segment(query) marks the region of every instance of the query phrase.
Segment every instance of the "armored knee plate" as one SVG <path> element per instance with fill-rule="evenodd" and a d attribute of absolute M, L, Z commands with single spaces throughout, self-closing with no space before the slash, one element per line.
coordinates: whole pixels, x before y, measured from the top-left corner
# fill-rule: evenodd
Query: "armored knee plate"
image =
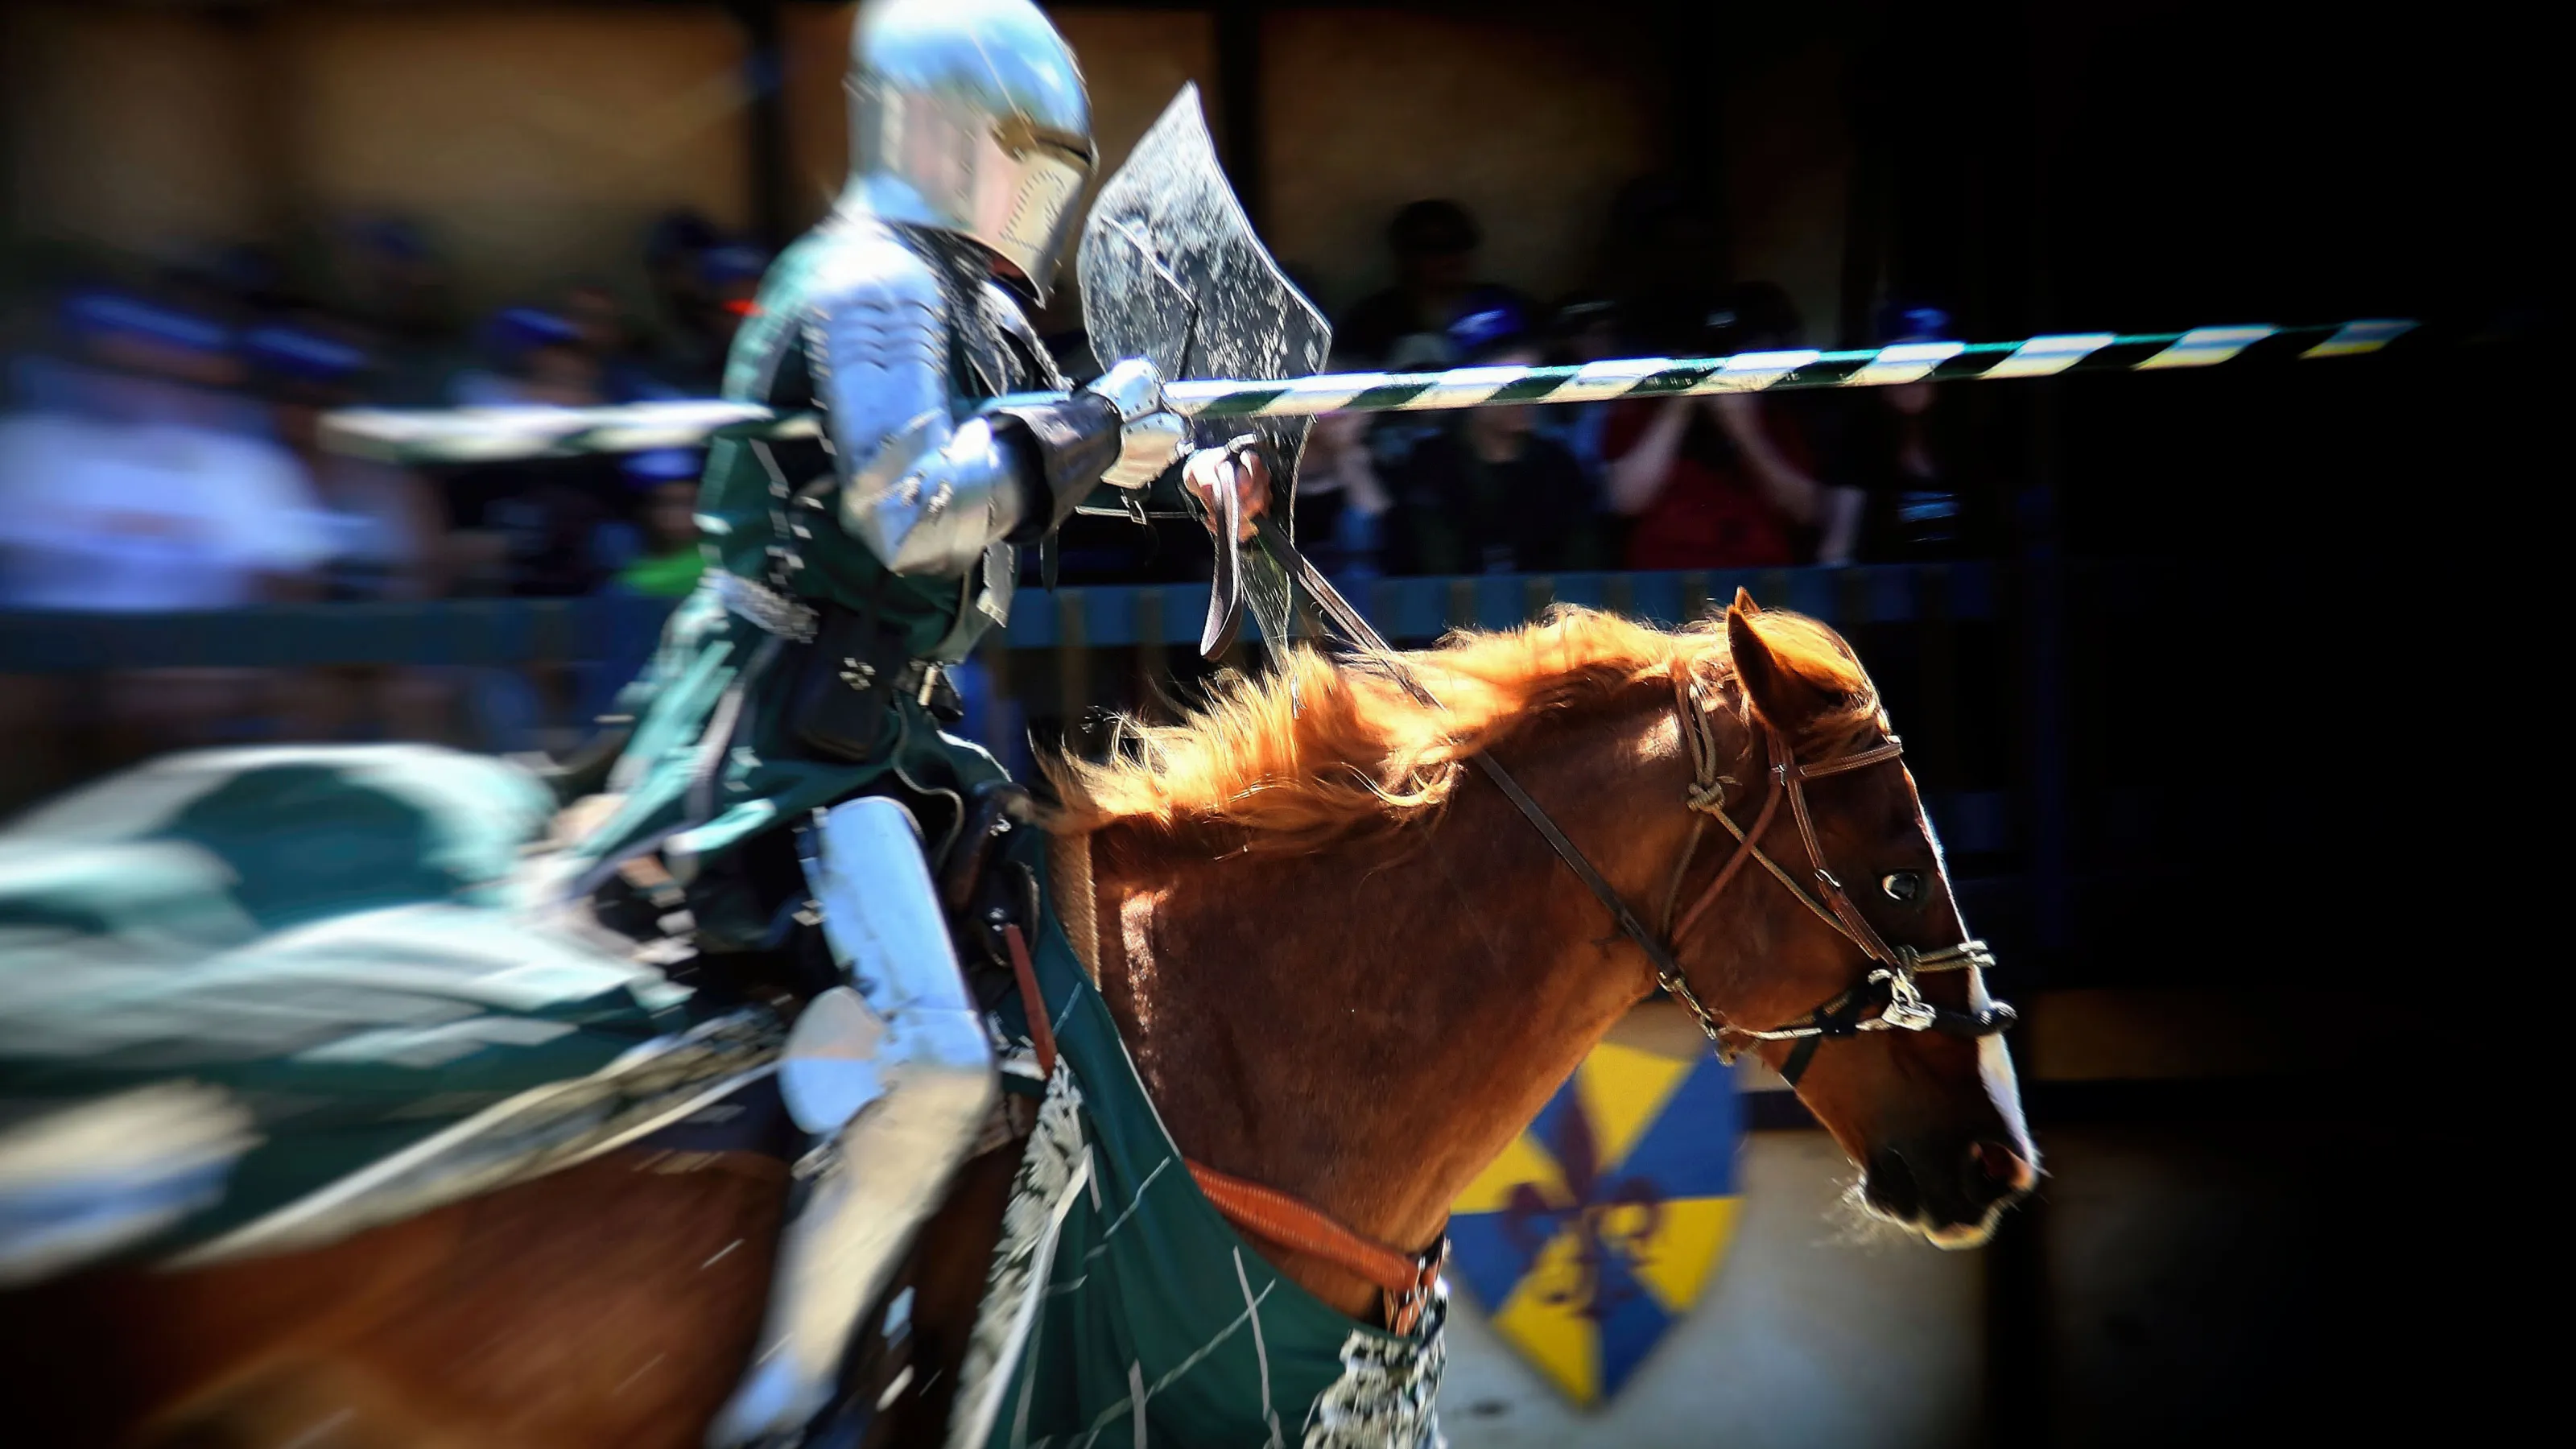
<path fill-rule="evenodd" d="M 779 1073 L 782 1096 L 800 1128 L 819 1135 L 837 1132 L 868 1104 L 896 1089 L 960 1096 L 959 1110 L 989 1108 L 995 1070 L 982 1021 L 970 999 L 923 854 L 920 834 L 909 812 L 896 801 L 870 796 L 832 808 L 807 837 L 804 864 L 809 887 L 821 909 L 822 930 L 849 984 L 820 995 L 795 1025 Z"/>
<path fill-rule="evenodd" d="M 878 1299 L 993 1107 L 999 1089 L 983 1024 L 966 991 L 910 814 L 894 801 L 870 797 L 835 807 L 809 836 L 805 866 L 829 944 L 850 982 L 818 996 L 794 1029 L 779 1073 L 782 1096 L 798 1125 L 824 1139 L 805 1160 L 803 1203 L 783 1234 L 767 1323 L 750 1374 L 710 1431 L 710 1443 L 729 1446 L 786 1440 L 828 1404 L 858 1317 Z"/>

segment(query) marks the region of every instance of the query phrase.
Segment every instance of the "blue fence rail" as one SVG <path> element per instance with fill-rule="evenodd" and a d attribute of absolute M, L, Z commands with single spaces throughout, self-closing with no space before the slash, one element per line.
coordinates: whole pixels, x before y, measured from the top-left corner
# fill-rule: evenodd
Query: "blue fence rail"
<path fill-rule="evenodd" d="M 1593 605 L 1668 624 L 1703 615 L 1743 586 L 1766 606 L 1797 608 L 1849 633 L 1882 687 L 1983 932 L 2065 958 L 2084 979 L 2116 968 L 2117 930 L 2077 930 L 2077 918 L 2126 921 L 2194 858 L 2182 825 L 2198 807 L 2179 793 L 2149 732 L 2170 710 L 2156 683 L 2171 653 L 2159 631 L 2157 599 L 2227 594 L 2241 579 L 2183 577 L 2171 566 L 2082 562 L 2049 579 L 2014 565 L 1974 562 L 1819 569 L 1355 579 L 1343 591 L 1394 640 L 1418 645 L 1456 626 L 1511 627 L 1561 601 Z M 300 680 L 332 700 L 363 699 L 324 727 L 340 738 L 376 738 L 402 730 L 393 697 L 411 685 L 436 702 L 424 736 L 475 749 L 565 748 L 647 654 L 670 607 L 654 599 L 590 598 L 283 605 L 201 615 L 0 614 L 0 810 L 131 760 L 128 742 L 99 727 L 116 716 L 119 676 L 156 669 L 240 669 L 281 682 L 202 742 L 314 737 L 284 700 Z M 1194 646 L 1207 601 L 1203 583 L 1024 589 L 1010 622 L 959 680 L 969 696 L 968 732 L 1020 767 L 1064 733 L 1083 739 L 1093 710 L 1134 705 L 1197 672 Z M 2052 623 L 2068 647 L 2051 652 L 2028 647 Z"/>
<path fill-rule="evenodd" d="M 657 630 L 670 605 L 660 600 L 601 597 L 275 605 L 208 613 L 124 614 L 0 611 L 0 674 L 65 674 L 156 667 L 289 667 L 348 664 L 498 666 L 614 657 L 632 651 L 634 638 Z M 1793 608 L 1839 625 L 1990 619 L 1997 613 L 1995 569 L 1982 561 L 1954 564 L 1720 571 L 1384 578 L 1352 583 L 1344 592 L 1392 639 L 1422 642 L 1458 626 L 1507 627 L 1534 617 L 1554 602 L 1585 604 L 1669 624 L 1699 615 L 1743 586 L 1766 605 Z M 1092 648 L 1194 643 L 1208 603 L 1206 584 L 1068 587 L 1050 594 L 1024 590 L 1006 633 L 1012 649 Z"/>
<path fill-rule="evenodd" d="M 109 672 L 181 667 L 286 670 L 359 666 L 445 669 L 457 680 L 471 723 L 456 742 L 492 749 L 532 748 L 543 729 L 578 729 L 642 663 L 671 607 L 665 600 L 602 597 L 282 605 L 195 614 L 0 613 L 0 677 L 52 676 L 68 683 Z M 1905 674 L 1929 685 L 1903 714 L 1919 743 L 1933 745 L 1916 768 L 1939 800 L 1956 849 L 1972 853 L 2000 850 L 2011 836 L 2002 780 L 1968 778 L 1939 745 L 1973 728 L 1950 681 L 1957 624 L 1996 619 L 2001 588 L 1994 565 L 1972 562 L 1949 565 L 1365 579 L 1350 581 L 1343 590 L 1393 640 L 1424 643 L 1455 627 L 1505 628 L 1539 616 L 1554 602 L 1582 603 L 1668 624 L 1700 616 L 1744 586 L 1766 605 L 1794 608 L 1849 629 L 1893 624 L 1921 657 Z M 971 701 L 967 729 L 1017 767 L 1027 767 L 1032 723 L 1074 721 L 1096 705 L 1130 706 L 1188 667 L 1209 596 L 1206 584 L 1087 586 L 1021 593 L 1009 625 L 960 680 Z M 268 738 L 295 732 L 285 721 L 247 718 L 229 724 L 227 739 Z M 569 684 L 535 691 L 520 674 L 565 665 Z M 1966 712 L 1992 716 L 1991 701 L 1974 701 Z"/>

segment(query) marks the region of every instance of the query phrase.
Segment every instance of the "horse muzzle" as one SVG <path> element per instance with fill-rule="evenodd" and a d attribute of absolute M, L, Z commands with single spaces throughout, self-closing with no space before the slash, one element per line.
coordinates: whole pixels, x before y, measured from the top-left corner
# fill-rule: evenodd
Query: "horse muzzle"
<path fill-rule="evenodd" d="M 1939 1247 L 1954 1249 L 1983 1245 L 2003 1211 L 2031 1191 L 2038 1172 L 2022 1148 L 1997 1140 L 1984 1139 L 1959 1147 L 1880 1148 L 1869 1155 L 1860 1192 L 1870 1213 L 1920 1234 Z"/>

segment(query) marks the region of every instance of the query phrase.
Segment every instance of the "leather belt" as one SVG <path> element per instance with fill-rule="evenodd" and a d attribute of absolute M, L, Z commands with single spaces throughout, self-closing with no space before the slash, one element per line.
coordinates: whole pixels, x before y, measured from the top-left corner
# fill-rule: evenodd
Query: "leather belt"
<path fill-rule="evenodd" d="M 845 760 L 875 760 L 891 742 L 899 700 L 910 699 L 945 727 L 963 718 L 963 702 L 942 662 L 912 657 L 899 632 L 887 628 L 874 603 L 855 610 L 827 604 L 815 609 L 816 625 L 811 643 L 802 646 L 789 716 L 794 735 L 808 747 Z"/>

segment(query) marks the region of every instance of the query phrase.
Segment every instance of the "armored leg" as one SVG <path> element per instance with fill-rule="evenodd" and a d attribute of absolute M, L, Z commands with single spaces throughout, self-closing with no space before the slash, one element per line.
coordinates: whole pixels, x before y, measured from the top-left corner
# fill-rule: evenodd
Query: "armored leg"
<path fill-rule="evenodd" d="M 801 1128 L 826 1138 L 803 1163 L 803 1205 L 783 1232 L 768 1314 L 751 1369 L 708 1433 L 715 1447 L 788 1442 L 831 1398 L 859 1317 L 877 1301 L 994 1105 L 999 1087 L 983 1024 L 968 996 L 910 815 L 892 801 L 868 797 L 832 809 L 812 837 L 805 868 L 832 948 L 855 988 L 836 988 L 811 1003 L 792 1034 L 779 1075 L 782 1095 Z"/>

